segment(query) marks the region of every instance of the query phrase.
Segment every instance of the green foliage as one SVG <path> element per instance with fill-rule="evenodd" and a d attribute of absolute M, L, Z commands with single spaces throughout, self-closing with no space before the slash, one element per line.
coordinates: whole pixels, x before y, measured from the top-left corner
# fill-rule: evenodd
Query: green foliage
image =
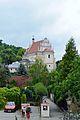
<path fill-rule="evenodd" d="M 16 87 L 17 85 L 17 84 L 16 80 L 11 80 L 13 81 L 9 82 L 10 83 L 6 86 L 9 88 Z"/>
<path fill-rule="evenodd" d="M 25 50 L 25 49 L 20 48 L 17 53 L 17 56 L 22 56 L 24 54 Z"/>
<path fill-rule="evenodd" d="M 5 96 L 6 92 L 7 91 L 3 88 L 0 88 L 0 111 L 2 108 L 3 110 L 6 103 L 6 101 L 7 101 Z"/>
<path fill-rule="evenodd" d="M 36 100 L 38 100 L 39 101 L 42 97 L 43 96 L 47 95 L 47 89 L 43 84 L 39 82 L 40 83 L 36 83 L 34 86 L 34 88 L 36 96 Z"/>
<path fill-rule="evenodd" d="M 27 75 L 27 72 L 24 65 L 22 64 L 20 64 L 20 67 L 18 69 L 18 74 L 21 75 Z"/>
<path fill-rule="evenodd" d="M 27 102 L 28 101 L 34 101 L 35 99 L 35 94 L 34 87 L 33 86 L 30 86 L 26 87 L 26 88 L 23 93 L 27 94 L 26 95 Z"/>
<path fill-rule="evenodd" d="M 8 49 L 1 50 L 0 54 L 1 60 L 2 58 L 2 63 L 9 64 L 10 64 L 14 61 L 16 61 L 16 56 L 10 48 L 6 48 Z"/>
<path fill-rule="evenodd" d="M 7 87 L 6 89 L 6 93 L 5 97 L 7 98 L 7 101 L 15 101 L 16 97 L 16 96 L 20 95 L 20 91 L 19 88 L 15 87 L 8 89 Z"/>
<path fill-rule="evenodd" d="M 14 101 L 16 104 L 17 108 L 20 108 L 21 102 L 20 93 L 20 89 L 16 87 L 15 87 L 8 89 L 9 88 L 5 88 L 6 92 L 5 96 L 8 102 L 9 101 Z"/>
<path fill-rule="evenodd" d="M 30 66 L 29 69 L 29 74 L 32 78 L 33 82 L 33 84 L 35 84 L 39 82 L 41 82 L 45 85 L 47 86 L 48 84 L 48 74 L 49 74 L 47 69 L 46 66 L 47 65 L 44 65 L 41 59 L 36 59 L 35 63 Z"/>
<path fill-rule="evenodd" d="M 18 61 L 22 60 L 22 56 L 18 56 L 17 54 L 16 59 L 16 61 Z"/>
<path fill-rule="evenodd" d="M 3 44 L 1 39 L 0 41 L 0 63 L 8 64 L 12 64 L 10 63 L 21 60 L 23 54 L 24 54 L 25 51 L 26 50 L 20 47 L 16 47 L 12 45 L 8 45 L 4 43 Z"/>
<path fill-rule="evenodd" d="M 6 86 L 7 83 L 10 76 L 10 72 L 9 72 L 8 68 L 2 65 L 0 65 L 0 87 Z"/>
<path fill-rule="evenodd" d="M 26 103 L 26 94 L 22 94 L 21 99 L 21 103 Z"/>
<path fill-rule="evenodd" d="M 79 102 L 80 100 L 80 57 L 77 57 L 73 63 L 74 66 L 71 71 L 68 75 L 67 80 L 66 79 L 65 84 L 67 84 L 68 88 L 71 92 L 71 96 L 73 97 L 74 95 Z"/>
<path fill-rule="evenodd" d="M 60 63 L 58 67 L 58 70 L 60 74 L 60 79 L 64 80 L 64 78 L 65 80 L 67 76 L 73 67 L 73 64 L 72 63 L 78 55 L 78 53 L 76 49 L 75 42 L 74 44 L 74 40 L 75 39 L 71 38 L 66 46 L 66 50 L 64 51 L 66 51 L 63 57 L 61 62 Z"/>
<path fill-rule="evenodd" d="M 3 109 L 6 103 L 6 101 L 5 97 L 1 96 L 0 97 L 0 110 Z"/>
<path fill-rule="evenodd" d="M 0 107 L 1 109 L 4 108 L 4 104 L 5 105 L 7 101 L 14 101 L 16 104 L 17 108 L 20 108 L 21 103 L 19 102 L 21 102 L 20 95 L 20 89 L 16 87 L 11 88 L 9 89 L 5 87 L 4 88 L 0 88 Z"/>
<path fill-rule="evenodd" d="M 55 96 L 55 100 L 57 104 L 59 104 L 63 101 L 70 96 L 71 96 L 73 99 L 74 95 L 78 102 L 80 99 L 80 57 L 78 55 L 78 51 L 77 53 L 76 47 L 74 41 L 75 40 L 71 38 L 66 46 L 66 50 L 64 51 L 66 51 L 63 57 L 62 56 L 62 60 L 57 62 L 57 67 L 56 71 L 51 72 L 50 75 L 51 79 L 50 83 L 49 88 L 50 89 L 52 90 Z M 70 95 L 69 93 L 70 90 Z"/>
<path fill-rule="evenodd" d="M 55 96 L 56 101 L 59 105 L 59 102 L 63 101 L 62 100 L 67 98 L 70 97 L 74 98 L 75 95 L 75 99 L 76 99 L 78 103 L 80 100 L 80 57 L 78 57 L 73 61 L 73 65 L 74 65 L 72 69 L 71 70 L 71 71 L 66 78 L 66 79 L 61 82 L 58 83 L 60 84 L 55 84 L 55 87 L 54 85 L 53 89 Z"/>

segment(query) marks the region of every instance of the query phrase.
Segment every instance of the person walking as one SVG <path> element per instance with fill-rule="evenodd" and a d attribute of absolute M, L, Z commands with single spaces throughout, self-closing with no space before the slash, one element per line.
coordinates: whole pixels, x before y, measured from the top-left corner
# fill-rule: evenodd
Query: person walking
<path fill-rule="evenodd" d="M 22 111 L 22 116 L 24 117 L 26 114 L 26 108 L 27 107 L 23 106 Z"/>
<path fill-rule="evenodd" d="M 27 107 L 26 112 L 26 116 L 28 120 L 30 117 L 30 107 Z"/>

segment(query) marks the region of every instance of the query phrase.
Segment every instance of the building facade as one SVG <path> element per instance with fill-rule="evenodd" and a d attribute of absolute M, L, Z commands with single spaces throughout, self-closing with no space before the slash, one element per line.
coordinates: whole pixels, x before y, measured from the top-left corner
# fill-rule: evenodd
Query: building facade
<path fill-rule="evenodd" d="M 14 73 L 17 72 L 17 71 L 20 66 L 20 64 L 17 60 L 16 62 L 12 62 L 14 63 L 8 65 L 8 70 L 9 68 L 10 73 Z"/>
<path fill-rule="evenodd" d="M 54 52 L 48 39 L 47 38 L 43 38 L 45 39 L 39 41 L 35 41 L 34 37 L 32 40 L 32 44 L 31 47 L 27 48 L 25 54 L 24 52 L 23 60 L 28 59 L 30 59 L 28 60 L 32 62 L 30 63 L 34 63 L 35 62 L 35 58 L 39 58 L 42 59 L 43 63 L 46 64 L 47 68 L 49 71 L 50 72 L 55 69 L 56 69 L 56 65 L 55 61 Z"/>

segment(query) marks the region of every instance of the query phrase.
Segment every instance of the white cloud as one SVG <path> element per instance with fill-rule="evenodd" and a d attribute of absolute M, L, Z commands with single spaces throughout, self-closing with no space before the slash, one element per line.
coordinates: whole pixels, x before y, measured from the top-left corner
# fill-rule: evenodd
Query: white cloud
<path fill-rule="evenodd" d="M 78 0 L 66 0 L 61 3 L 63 4 L 57 4 L 57 1 L 54 5 L 54 1 L 51 8 L 51 6 L 48 7 L 52 9 L 48 9 L 51 10 L 49 15 L 53 16 L 53 20 L 54 19 L 52 23 L 51 24 L 48 20 L 49 24 L 48 22 L 46 26 L 45 24 L 41 27 L 41 31 L 45 32 L 44 31 L 51 35 L 60 35 L 66 33 L 71 33 L 73 36 L 73 34 L 76 35 L 79 33 L 80 29 L 80 1 Z M 44 14 L 45 17 L 46 13 L 48 18 L 47 10 L 45 15 L 45 13 L 44 12 L 45 16 Z M 56 17 L 57 15 L 58 15 L 57 20 Z M 42 15 L 41 17 L 43 17 Z M 76 1 L 78 2 L 75 2 Z M 49 14 L 49 11 L 48 12 Z M 51 12 L 52 11 L 54 12 Z M 56 21 L 55 20 L 56 18 Z"/>
<path fill-rule="evenodd" d="M 75 1 L 69 0 L 65 1 L 63 1 L 61 5 L 59 1 L 59 4 L 58 2 L 54 2 L 54 1 L 49 3 L 49 4 L 46 5 L 45 3 L 45 5 L 43 4 L 44 5 L 40 4 L 41 5 L 43 5 L 40 7 L 38 6 L 37 5 L 38 9 L 35 9 L 34 19 L 41 21 L 43 21 L 43 25 L 41 27 L 41 31 L 44 32 L 44 31 L 50 34 L 50 35 L 53 34 L 54 31 L 54 34 L 58 35 L 59 34 L 63 34 L 63 32 L 68 32 L 72 33 L 76 31 L 80 26 L 80 22 L 79 24 L 80 19 L 79 14 L 80 7 L 78 5 L 80 4 L 78 3 L 75 4 Z M 46 22 L 47 20 L 47 24 Z M 49 19 L 50 18 L 52 19 Z"/>

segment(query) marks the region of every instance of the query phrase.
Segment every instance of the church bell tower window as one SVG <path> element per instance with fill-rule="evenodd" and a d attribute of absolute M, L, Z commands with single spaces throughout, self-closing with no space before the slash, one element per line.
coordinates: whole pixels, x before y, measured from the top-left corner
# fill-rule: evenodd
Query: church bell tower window
<path fill-rule="evenodd" d="M 50 55 L 48 55 L 48 58 L 50 58 Z"/>

